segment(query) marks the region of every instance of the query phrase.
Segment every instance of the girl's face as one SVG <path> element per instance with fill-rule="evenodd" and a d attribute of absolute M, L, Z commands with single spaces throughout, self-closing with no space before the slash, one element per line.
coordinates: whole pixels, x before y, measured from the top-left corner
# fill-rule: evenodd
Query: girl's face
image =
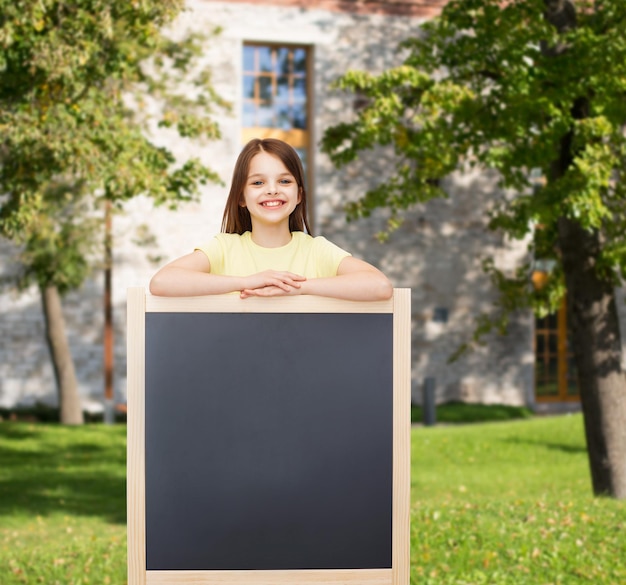
<path fill-rule="evenodd" d="M 243 201 L 239 204 L 247 208 L 250 214 L 253 228 L 255 224 L 276 225 L 284 224 L 289 227 L 289 217 L 300 201 L 300 190 L 295 179 L 279 158 L 266 152 L 260 152 L 251 159 L 247 180 L 243 193 Z"/>

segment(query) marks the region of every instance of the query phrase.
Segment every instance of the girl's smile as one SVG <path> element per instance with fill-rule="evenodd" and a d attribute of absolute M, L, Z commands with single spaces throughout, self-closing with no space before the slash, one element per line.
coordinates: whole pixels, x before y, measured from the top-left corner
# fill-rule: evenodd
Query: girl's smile
<path fill-rule="evenodd" d="M 253 230 L 263 225 L 270 225 L 289 231 L 289 217 L 300 201 L 300 189 L 294 177 L 278 157 L 263 151 L 258 153 L 251 159 L 247 182 L 243 192 L 242 206 L 247 208 L 250 214 Z M 263 213 L 269 210 L 273 213 Z"/>

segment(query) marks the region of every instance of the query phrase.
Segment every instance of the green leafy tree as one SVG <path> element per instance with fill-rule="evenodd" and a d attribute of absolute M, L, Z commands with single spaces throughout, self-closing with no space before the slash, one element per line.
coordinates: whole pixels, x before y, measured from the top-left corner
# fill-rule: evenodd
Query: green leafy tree
<path fill-rule="evenodd" d="M 580 389 L 594 493 L 626 498 L 626 386 L 615 294 L 626 266 L 626 183 L 623 176 L 626 165 L 626 4 L 621 0 L 466 0 L 449 2 L 440 15 L 402 45 L 404 63 L 377 76 L 358 71 L 348 72 L 338 83 L 338 87 L 357 93 L 363 106 L 352 121 L 327 129 L 322 146 L 338 166 L 354 160 L 360 151 L 384 144 L 394 149 L 396 164 L 392 179 L 377 186 L 348 208 L 350 218 L 366 216 L 377 207 L 392 210 L 390 229 L 399 222 L 404 209 L 443 195 L 437 180 L 453 171 L 474 168 L 498 170 L 500 186 L 518 193 L 514 199 L 494 201 L 495 209 L 490 211 L 490 227 L 521 240 L 538 231 L 528 255 L 555 259 L 546 287 L 538 291 L 529 286 L 532 259 L 513 276 L 498 271 L 490 261 L 485 265 L 501 292 L 499 304 L 490 317 L 481 317 L 476 337 L 495 326 L 505 330 L 510 311 L 530 307 L 542 314 L 555 309 L 567 295 L 574 354 Z"/>
<path fill-rule="evenodd" d="M 41 290 L 48 340 L 58 386 L 62 422 L 77 424 L 83 422 L 73 366 L 64 329 L 60 295 L 81 285 L 92 267 L 95 249 L 102 250 L 105 201 L 118 210 L 132 197 L 146 194 L 157 204 L 172 205 L 193 198 L 200 184 L 220 179 L 196 158 L 178 162 L 170 149 L 154 142 L 149 131 L 157 124 L 189 140 L 214 139 L 220 136 L 214 115 L 229 108 L 212 89 L 209 69 L 200 65 L 203 45 L 216 30 L 206 35 L 190 35 L 175 41 L 164 33 L 183 9 L 183 0 L 77 0 L 69 3 L 56 0 L 0 0 L 0 233 L 17 244 L 22 252 L 21 285 L 35 282 Z"/>

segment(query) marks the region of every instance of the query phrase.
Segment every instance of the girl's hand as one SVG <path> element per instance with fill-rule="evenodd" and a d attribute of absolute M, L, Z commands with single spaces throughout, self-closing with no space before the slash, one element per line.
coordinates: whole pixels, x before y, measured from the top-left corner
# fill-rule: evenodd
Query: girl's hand
<path fill-rule="evenodd" d="M 241 291 L 240 298 L 246 298 L 252 296 L 276 296 L 292 294 L 300 288 L 300 283 L 307 279 L 303 276 L 284 271 L 277 271 L 269 270 L 246 277 L 244 278 L 244 287 Z"/>
<path fill-rule="evenodd" d="M 299 293 L 299 289 L 294 287 L 288 291 L 276 286 L 270 286 L 256 289 L 245 289 L 240 292 L 240 298 L 245 299 L 251 297 L 264 297 L 287 296 L 291 296 Z"/>

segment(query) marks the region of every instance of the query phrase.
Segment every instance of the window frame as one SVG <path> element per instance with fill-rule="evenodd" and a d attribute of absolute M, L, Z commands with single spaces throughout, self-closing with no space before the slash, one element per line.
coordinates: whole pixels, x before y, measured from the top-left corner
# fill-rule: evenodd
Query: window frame
<path fill-rule="evenodd" d="M 556 327 L 550 327 L 546 322 L 546 326 L 541 326 L 539 318 L 535 316 L 534 323 L 533 350 L 535 362 L 534 388 L 535 402 L 540 403 L 569 402 L 580 402 L 579 388 L 575 393 L 570 393 L 570 382 L 575 374 L 569 366 L 573 356 L 568 340 L 569 334 L 567 319 L 567 299 L 564 298 L 558 310 L 553 314 L 556 318 Z M 539 394 L 538 375 L 538 367 L 541 362 L 547 367 L 550 362 L 550 357 L 556 356 L 557 368 L 556 373 L 556 394 Z M 544 286 L 549 275 L 542 271 L 535 271 L 532 276 L 533 285 L 537 288 Z M 555 351 L 550 351 L 550 335 L 556 335 L 557 341 Z M 543 351 L 539 353 L 538 338 L 544 338 Z M 543 380 L 549 381 L 549 373 Z"/>

